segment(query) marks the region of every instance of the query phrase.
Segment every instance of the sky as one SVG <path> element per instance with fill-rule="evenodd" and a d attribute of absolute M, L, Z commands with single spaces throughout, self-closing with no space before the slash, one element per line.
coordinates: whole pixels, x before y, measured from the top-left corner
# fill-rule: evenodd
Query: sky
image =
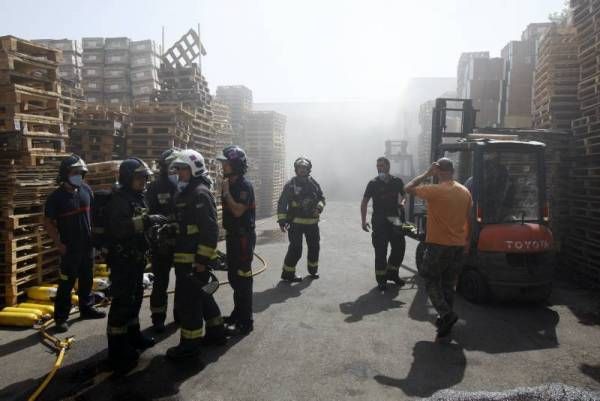
<path fill-rule="evenodd" d="M 208 54 L 202 60 L 203 71 L 213 91 L 217 85 L 242 84 L 252 88 L 256 102 L 377 100 L 397 98 L 410 77 L 452 77 L 456 75 L 456 66 L 460 52 L 487 50 L 495 57 L 509 40 L 519 40 L 522 30 L 531 22 L 545 22 L 550 13 L 561 10 L 565 0 L 294 0 L 95 0 L 12 1 L 0 0 L 4 4 L 0 34 L 9 34 L 27 39 L 126 36 L 136 40 L 153 39 L 160 43 L 162 26 L 166 31 L 167 48 L 188 30 L 200 24 L 201 37 Z"/>

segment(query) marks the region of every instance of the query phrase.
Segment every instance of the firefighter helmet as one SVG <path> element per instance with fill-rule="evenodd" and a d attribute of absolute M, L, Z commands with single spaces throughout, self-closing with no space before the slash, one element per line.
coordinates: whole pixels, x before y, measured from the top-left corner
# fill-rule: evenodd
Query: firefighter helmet
<path fill-rule="evenodd" d="M 302 156 L 298 158 L 297 158 L 294 163 L 294 169 L 297 173 L 298 168 L 303 166 L 307 168 L 307 171 L 309 175 L 312 169 L 312 164 L 310 160 L 306 157 Z"/>
<path fill-rule="evenodd" d="M 83 177 L 88 171 L 87 165 L 84 160 L 80 156 L 73 154 L 68 157 L 62 160 L 59 169 L 59 175 L 57 181 L 60 183 L 68 181 L 68 177 L 71 170 L 76 168 L 80 171 Z"/>
<path fill-rule="evenodd" d="M 172 161 L 171 166 L 186 166 L 190 168 L 193 177 L 208 177 L 208 172 L 205 165 L 204 157 L 198 152 L 194 150 L 190 149 L 186 149 L 178 152 L 176 159 Z"/>
<path fill-rule="evenodd" d="M 157 163 L 161 171 L 168 171 L 169 168 L 172 162 L 177 158 L 179 151 L 178 149 L 172 148 L 161 153 L 160 157 L 158 158 Z"/>
<path fill-rule="evenodd" d="M 148 177 L 153 174 L 151 170 L 145 162 L 140 159 L 132 157 L 125 160 L 120 164 L 119 169 L 119 176 L 118 181 L 121 186 L 131 188 L 132 183 L 135 175 L 142 175 Z"/>
<path fill-rule="evenodd" d="M 243 175 L 247 172 L 248 166 L 246 154 L 244 150 L 236 145 L 232 145 L 225 148 L 222 156 L 217 156 L 217 160 L 222 161 L 227 161 L 230 163 L 235 174 L 239 175 Z"/>

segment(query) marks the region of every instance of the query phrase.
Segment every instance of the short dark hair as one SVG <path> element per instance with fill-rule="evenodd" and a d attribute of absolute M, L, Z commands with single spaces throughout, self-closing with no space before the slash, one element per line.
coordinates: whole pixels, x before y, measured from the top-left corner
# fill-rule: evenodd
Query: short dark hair
<path fill-rule="evenodd" d="M 379 157 L 377 160 L 377 162 L 382 162 L 386 164 L 386 166 L 390 167 L 391 165 L 390 160 L 385 157 Z"/>
<path fill-rule="evenodd" d="M 443 157 L 437 160 L 437 163 L 439 167 L 439 170 L 447 172 L 452 172 L 454 171 L 453 162 L 451 159 Z"/>

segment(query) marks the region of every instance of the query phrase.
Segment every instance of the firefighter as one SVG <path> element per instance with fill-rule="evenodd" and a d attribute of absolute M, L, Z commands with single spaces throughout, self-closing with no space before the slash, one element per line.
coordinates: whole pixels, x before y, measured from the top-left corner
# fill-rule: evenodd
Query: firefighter
<path fill-rule="evenodd" d="M 283 264 L 281 279 L 292 282 L 299 282 L 303 279 L 296 274 L 296 265 L 302 254 L 302 245 L 303 235 L 305 235 L 308 249 L 307 261 L 308 271 L 311 277 L 315 279 L 319 278 L 318 271 L 320 245 L 319 218 L 325 206 L 325 200 L 321 188 L 315 179 L 310 175 L 312 167 L 311 161 L 305 157 L 299 157 L 294 163 L 296 176 L 286 183 L 278 202 L 278 223 L 282 232 L 288 232 L 290 244 Z"/>
<path fill-rule="evenodd" d="M 93 306 L 93 299 L 91 295 L 93 276 L 93 248 L 91 236 L 91 216 L 90 211 L 93 201 L 93 193 L 91 189 L 83 180 L 88 169 L 84 161 L 77 155 L 73 154 L 61 162 L 57 180 L 60 186 L 50 194 L 45 204 L 45 214 L 44 225 L 48 234 L 53 240 L 61 256 L 60 273 L 60 279 L 55 300 L 55 323 L 57 332 L 66 332 L 68 328 L 67 321 L 71 307 L 71 292 L 77 279 L 80 315 L 83 319 L 93 319 L 105 317 L 105 313 L 98 310 Z"/>
<path fill-rule="evenodd" d="M 199 356 L 201 345 L 209 343 L 223 344 L 225 340 L 223 318 L 213 296 L 203 291 L 202 287 L 208 283 L 210 278 L 208 266 L 216 257 L 216 249 L 218 238 L 218 226 L 215 200 L 210 190 L 212 183 L 201 154 L 191 149 L 181 151 L 171 165 L 178 173 L 177 191 L 174 198 L 177 232 L 174 253 L 174 261 L 176 277 L 176 285 L 175 310 L 180 322 L 180 344 L 167 350 L 167 357 L 176 360 Z M 206 337 L 204 337 L 203 318 L 206 319 Z"/>
<path fill-rule="evenodd" d="M 170 236 L 170 230 L 162 229 L 160 242 L 151 244 L 151 261 L 154 278 L 152 291 L 150 299 L 150 305 L 153 327 L 156 332 L 163 332 L 165 328 L 165 322 L 168 298 L 167 293 L 170 272 L 173 262 L 174 236 Z M 177 188 L 177 174 L 170 174 L 170 163 L 177 158 L 177 152 L 174 148 L 163 152 L 157 162 L 159 169 L 159 177 L 149 184 L 146 194 L 146 201 L 150 214 L 159 214 L 167 217 L 170 221 L 174 221 L 174 207 L 173 198 Z"/>
<path fill-rule="evenodd" d="M 228 334 L 248 335 L 253 329 L 252 306 L 253 281 L 251 268 L 256 240 L 255 227 L 255 199 L 253 186 L 244 176 L 248 168 L 246 154 L 239 146 L 229 146 L 223 150 L 223 155 L 216 158 L 222 162 L 224 179 L 222 186 L 223 226 L 226 231 L 226 248 L 228 271 L 228 279 L 234 291 L 234 308 L 231 314 L 226 319 L 226 323 L 233 326 Z"/>
<path fill-rule="evenodd" d="M 361 217 L 363 230 L 369 232 L 370 226 L 366 220 L 369 200 L 373 198 L 372 230 L 372 242 L 375 252 L 375 276 L 380 290 L 386 290 L 387 281 L 393 281 L 399 286 L 403 286 L 406 282 L 399 277 L 399 269 L 403 261 L 405 249 L 405 240 L 402 228 L 404 212 L 403 213 L 404 185 L 401 179 L 390 174 L 390 161 L 384 157 L 380 157 L 377 161 L 378 176 L 368 183 L 361 205 Z M 388 259 L 388 244 L 390 245 L 391 251 Z"/>
<path fill-rule="evenodd" d="M 109 241 L 107 261 L 110 266 L 112 287 L 111 286 L 112 301 L 108 317 L 107 335 L 108 341 L 109 360 L 116 374 L 124 374 L 136 366 L 140 352 L 154 345 L 154 339 L 140 333 L 139 315 L 143 294 L 143 274 L 146 263 L 145 255 L 149 247 L 144 233 L 152 226 L 166 224 L 165 216 L 148 214 L 144 198 L 144 192 L 148 180 L 152 172 L 142 160 L 135 158 L 128 158 L 121 163 L 119 169 L 118 187 L 112 194 L 106 206 L 107 228 Z"/>

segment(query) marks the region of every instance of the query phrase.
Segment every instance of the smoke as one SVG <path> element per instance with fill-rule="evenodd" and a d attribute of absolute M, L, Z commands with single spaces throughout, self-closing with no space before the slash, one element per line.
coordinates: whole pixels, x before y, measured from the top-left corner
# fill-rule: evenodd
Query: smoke
<path fill-rule="evenodd" d="M 376 176 L 376 159 L 384 154 L 386 140 L 409 139 L 408 151 L 414 155 L 416 165 L 416 139 L 420 131 L 418 120 L 418 111 L 421 103 L 439 96 L 444 92 L 453 89 L 456 84 L 455 78 L 416 78 L 409 81 L 399 97 L 395 100 L 377 101 L 314 102 L 260 103 L 254 105 L 255 110 L 274 110 L 287 116 L 286 133 L 286 153 L 289 178 L 293 173 L 292 163 L 300 154 L 309 157 L 313 163 L 313 175 L 322 186 L 327 198 L 333 200 L 360 200 L 368 181 Z"/>

